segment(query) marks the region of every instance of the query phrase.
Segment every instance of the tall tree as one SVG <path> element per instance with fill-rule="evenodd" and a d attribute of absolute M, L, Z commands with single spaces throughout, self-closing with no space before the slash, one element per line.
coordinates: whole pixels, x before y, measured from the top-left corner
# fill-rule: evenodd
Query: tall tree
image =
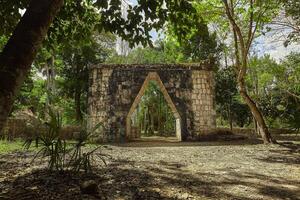
<path fill-rule="evenodd" d="M 248 57 L 251 46 L 254 38 L 257 32 L 268 19 L 270 17 L 275 17 L 271 15 L 278 6 L 275 1 L 260 1 L 250 0 L 239 2 L 235 2 L 232 0 L 223 0 L 226 16 L 229 21 L 232 28 L 234 42 L 236 51 L 235 52 L 236 59 L 235 64 L 238 75 L 237 79 L 240 93 L 244 101 L 246 102 L 258 124 L 259 131 L 265 143 L 274 143 L 275 141 L 271 136 L 262 113 L 258 107 L 256 103 L 248 94 L 246 87 L 245 81 L 245 77 L 247 73 L 248 65 Z M 239 24 L 239 19 L 242 17 L 243 22 Z M 242 5 L 242 12 L 240 9 Z"/>
<path fill-rule="evenodd" d="M 200 16 L 196 12 L 191 14 L 186 15 L 182 15 L 182 19 L 186 21 L 184 28 L 187 30 L 187 34 L 181 34 L 180 28 L 176 21 L 172 20 L 168 23 L 166 41 L 176 41 L 178 44 L 178 48 L 183 54 L 186 60 L 193 62 L 196 62 L 207 59 L 210 57 L 214 57 L 215 58 L 219 57 L 220 50 L 220 46 L 217 42 L 216 37 L 216 33 L 209 30 L 207 22 Z"/>
<path fill-rule="evenodd" d="M 32 0 L 9 40 L 0 55 L 0 132 L 10 112 L 15 97 L 23 82 L 30 70 L 31 64 L 35 57 L 47 33 L 48 29 L 54 18 L 63 4 L 63 0 Z"/>
<path fill-rule="evenodd" d="M 215 90 L 216 96 L 216 104 L 218 113 L 220 114 L 222 118 L 227 118 L 229 122 L 230 128 L 232 131 L 233 125 L 233 121 L 232 108 L 234 100 L 234 96 L 238 94 L 236 80 L 236 75 L 233 69 L 231 68 L 226 68 L 224 69 L 219 69 L 216 74 L 216 86 Z"/>
<path fill-rule="evenodd" d="M 249 64 L 249 73 L 246 81 L 248 85 L 249 92 L 257 102 L 263 113 L 269 126 L 273 126 L 275 128 L 289 128 L 299 130 L 300 104 L 300 64 L 299 53 L 291 53 L 283 59 L 280 63 L 276 63 L 270 56 L 266 55 L 263 57 L 251 57 Z"/>
<path fill-rule="evenodd" d="M 102 34 L 97 34 L 80 42 L 71 42 L 63 48 L 61 53 L 64 66 L 60 71 L 60 76 L 63 77 L 63 82 L 61 85 L 62 89 L 67 97 L 74 99 L 75 107 L 75 114 L 76 121 L 81 121 L 83 117 L 82 113 L 86 111 L 86 103 L 88 87 L 88 68 L 91 64 L 95 64 L 104 62 L 111 52 L 114 47 L 114 37 L 109 34 L 100 33 Z"/>
<path fill-rule="evenodd" d="M 14 99 L 30 69 L 30 67 L 45 37 L 51 23 L 63 4 L 63 0 L 31 0 L 31 1 L 25 13 L 22 17 L 5 47 L 0 55 L 0 132 L 11 110 Z M 178 23 L 184 23 L 180 18 L 180 13 L 189 13 L 193 11 L 191 4 L 187 1 L 175 0 L 170 1 L 158 0 L 151 0 L 139 1 L 137 5 L 133 6 L 129 6 L 127 19 L 122 18 L 121 4 L 121 0 L 112 1 L 100 0 L 95 1 L 91 0 L 77 1 L 79 5 L 87 3 L 93 3 L 94 7 L 99 9 L 101 16 L 98 26 L 99 30 L 103 28 L 107 31 L 117 34 L 130 41 L 131 46 L 137 43 L 147 44 L 151 44 L 151 40 L 150 31 L 154 28 L 158 30 L 162 27 L 165 21 L 170 17 L 173 19 L 178 19 Z M 13 8 L 17 7 L 18 1 L 13 1 L 17 4 Z M 7 6 L 2 1 L 1 6 Z M 2 15 L 0 17 L 6 17 Z"/>
<path fill-rule="evenodd" d="M 278 22 L 274 22 L 285 27 L 291 30 L 287 37 L 287 38 L 284 44 L 286 46 L 292 42 L 300 42 L 300 4 L 298 0 L 283 0 L 284 4 L 285 12 L 285 20 L 283 20 Z"/>
<path fill-rule="evenodd" d="M 234 47 L 235 63 L 235 70 L 237 74 L 237 81 L 239 88 L 239 92 L 245 102 L 249 107 L 253 116 L 256 120 L 259 126 L 260 133 L 265 143 L 271 143 L 275 142 L 271 136 L 262 113 L 254 101 L 247 92 L 247 88 L 245 82 L 245 78 L 248 72 L 248 58 L 250 49 L 256 36 L 261 33 L 264 25 L 272 20 L 278 13 L 280 5 L 277 0 L 221 0 L 223 1 L 214 0 L 212 1 L 199 1 L 197 7 L 202 17 L 211 22 L 217 23 L 222 31 L 230 31 Z"/>

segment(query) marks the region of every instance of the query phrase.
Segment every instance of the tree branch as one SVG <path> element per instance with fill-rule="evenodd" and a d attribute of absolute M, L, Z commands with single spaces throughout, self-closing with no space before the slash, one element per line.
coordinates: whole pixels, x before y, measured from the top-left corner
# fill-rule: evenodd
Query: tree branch
<path fill-rule="evenodd" d="M 288 95 L 297 99 L 300 100 L 300 96 L 297 95 L 285 89 L 283 89 L 284 92 L 288 94 Z"/>
<path fill-rule="evenodd" d="M 223 0 L 225 7 L 226 14 L 234 30 L 235 30 L 239 40 L 241 48 L 241 50 L 243 57 L 247 56 L 247 52 L 245 52 L 245 44 L 243 36 L 240 28 L 236 23 L 235 19 L 234 19 L 229 6 L 227 0 Z"/>
<path fill-rule="evenodd" d="M 248 34 L 246 45 L 247 51 L 248 53 L 249 47 L 250 46 L 252 41 L 252 36 L 255 34 L 252 32 L 253 26 L 253 20 L 254 16 L 253 11 L 253 0 L 250 0 L 250 17 L 249 21 Z M 257 27 L 256 25 L 255 27 Z M 257 26 L 257 23 L 256 24 Z"/>

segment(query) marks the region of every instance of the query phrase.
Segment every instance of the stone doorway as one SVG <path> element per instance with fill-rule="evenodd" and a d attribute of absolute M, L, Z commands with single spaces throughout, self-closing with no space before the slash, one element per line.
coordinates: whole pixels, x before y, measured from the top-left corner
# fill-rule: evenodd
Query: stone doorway
<path fill-rule="evenodd" d="M 166 89 L 159 76 L 156 72 L 149 72 L 142 86 L 131 107 L 127 115 L 126 120 L 126 138 L 130 139 L 141 138 L 142 134 L 140 130 L 136 127 L 132 126 L 133 122 L 132 119 L 134 112 L 135 114 L 138 107 L 138 106 L 141 102 L 146 90 L 151 83 L 153 84 L 153 82 L 157 85 L 161 92 L 165 101 L 166 101 L 168 107 L 169 107 L 174 118 L 174 125 L 175 129 L 174 131 L 175 133 L 173 137 L 178 141 L 182 141 L 181 130 L 181 117 L 174 104 Z M 168 139 L 172 138 L 172 136 L 170 137 L 169 135 Z"/>
<path fill-rule="evenodd" d="M 195 140 L 203 134 L 209 134 L 215 127 L 214 90 L 214 80 L 213 63 L 206 61 L 205 62 L 185 64 L 152 64 L 148 65 L 132 64 L 105 64 L 90 66 L 89 71 L 88 115 L 89 113 L 88 128 L 92 129 L 96 124 L 101 123 L 104 127 L 97 132 L 97 141 L 102 142 L 121 142 L 130 140 L 131 134 L 131 127 L 127 126 L 128 118 L 128 114 L 132 113 L 136 104 L 138 104 L 140 96 L 143 92 L 143 85 L 147 84 L 148 80 L 154 80 L 159 83 L 161 91 L 164 91 L 164 98 L 168 103 L 171 108 L 173 115 L 176 116 L 178 129 L 176 139 L 184 141 L 189 140 Z"/>

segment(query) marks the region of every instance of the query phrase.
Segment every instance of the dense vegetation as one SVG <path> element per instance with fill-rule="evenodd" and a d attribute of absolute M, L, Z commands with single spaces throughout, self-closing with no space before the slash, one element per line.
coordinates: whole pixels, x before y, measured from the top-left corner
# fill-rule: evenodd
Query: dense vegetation
<path fill-rule="evenodd" d="M 140 132 L 142 136 L 175 136 L 175 119 L 174 115 L 158 85 L 157 81 L 150 81 L 142 97 L 141 101 L 138 105 L 132 117 L 133 125 L 137 127 Z"/>
<path fill-rule="evenodd" d="M 300 121 L 300 0 L 294 0 L 4 0 L 0 0 L 0 192 L 0 199 L 187 199 L 299 199 Z M 213 124 L 212 119 L 207 123 L 205 119 L 193 120 L 190 107 L 197 107 L 204 101 L 196 99 L 196 103 L 191 106 L 189 98 L 176 99 L 182 94 L 189 95 L 190 88 L 203 88 L 204 79 L 196 74 L 197 84 L 189 80 L 183 92 L 177 90 L 185 81 L 180 75 L 180 84 L 173 84 L 174 76 L 170 78 L 169 84 L 174 92 L 175 105 L 171 104 L 159 79 L 146 79 L 147 88 L 142 88 L 143 95 L 138 95 L 130 111 L 132 117 L 122 121 L 125 105 L 107 120 L 117 132 L 118 137 L 109 137 L 114 141 L 119 140 L 118 144 L 103 144 L 104 136 L 110 136 L 112 131 L 93 119 L 105 119 L 102 114 L 89 120 L 88 107 L 89 67 L 102 63 L 135 64 L 196 63 L 204 61 L 212 64 L 215 78 L 215 102 L 217 128 L 207 134 L 205 130 L 195 137 L 200 141 L 177 142 L 186 132 L 185 128 L 178 129 L 181 122 L 186 127 L 201 127 L 196 124 Z M 127 97 L 139 88 L 129 90 L 126 82 L 117 89 L 125 91 L 120 96 L 104 98 L 110 103 L 108 116 L 121 104 L 113 104 L 112 99 L 131 101 Z M 266 43 L 281 47 L 277 55 L 267 53 Z M 101 94 L 104 87 L 110 94 L 113 89 L 105 83 L 96 92 Z M 131 139 L 143 136 L 136 141 L 126 143 L 129 129 Z M 204 113 L 214 113 L 210 106 L 203 105 Z M 179 111 L 187 120 L 182 122 L 176 110 L 178 105 Z M 19 126 L 23 128 L 21 135 L 14 135 Z M 121 123 L 128 123 L 131 119 L 131 126 L 123 127 Z M 290 45 L 294 47 L 292 52 L 285 51 Z M 204 94 L 193 90 L 193 96 Z M 101 107 L 102 103 L 91 100 Z M 212 97 L 210 90 L 206 94 Z"/>
<path fill-rule="evenodd" d="M 20 110 L 30 110 L 34 116 L 44 117 L 45 111 L 49 106 L 53 106 L 62 113 L 62 124 L 79 124 L 83 119 L 86 112 L 86 106 L 88 75 L 88 67 L 93 64 L 105 62 L 114 63 L 162 63 L 195 62 L 208 58 L 215 60 L 216 84 L 216 106 L 218 118 L 218 124 L 223 126 L 256 127 L 266 143 L 273 142 L 267 127 L 278 128 L 288 128 L 299 130 L 300 105 L 300 67 L 299 52 L 293 52 L 282 60 L 276 60 L 267 55 L 258 57 L 255 52 L 254 43 L 256 38 L 265 34 L 276 32 L 275 26 L 288 27 L 282 45 L 294 45 L 299 41 L 299 3 L 294 0 L 277 0 L 259 1 L 245 0 L 238 3 L 234 1 L 165 1 L 140 1 L 135 5 L 129 6 L 127 20 L 122 18 L 121 1 L 91 1 L 87 0 L 79 1 L 57 1 L 52 4 L 47 4 L 48 0 L 40 1 L 39 0 L 5 1 L 0 3 L 0 19 L 4 22 L 0 33 L 1 65 L 0 88 L 1 94 L 0 101 L 1 105 L 0 112 L 1 118 L 0 129 L 7 116 L 12 116 Z M 116 34 L 128 41 L 130 46 L 140 44 L 127 55 L 116 55 L 115 48 Z M 50 6 L 41 8 L 45 10 L 44 18 L 30 26 L 28 20 L 37 15 L 32 8 L 38 7 L 44 3 Z M 152 29 L 163 31 L 163 37 L 153 43 L 150 33 Z M 41 27 L 49 32 L 29 35 Z M 29 49 L 21 41 L 25 41 L 34 44 L 35 49 Z M 27 7 L 26 13 L 22 14 Z"/>

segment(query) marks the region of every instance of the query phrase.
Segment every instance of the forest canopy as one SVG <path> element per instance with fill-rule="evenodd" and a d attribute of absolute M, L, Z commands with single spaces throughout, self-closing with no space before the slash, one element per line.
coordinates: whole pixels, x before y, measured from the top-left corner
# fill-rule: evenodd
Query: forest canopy
<path fill-rule="evenodd" d="M 297 45 L 299 41 L 299 5 L 296 0 L 279 0 L 257 1 L 252 0 L 234 1 L 186 1 L 176 0 L 138 1 L 132 4 L 120 1 L 93 1 L 89 0 L 75 1 L 66 0 L 62 1 L 36 0 L 8 1 L 0 2 L 0 18 L 3 23 L 0 34 L 1 64 L 1 110 L 0 108 L 1 127 L 8 116 L 12 116 L 20 110 L 28 109 L 35 115 L 42 117 L 44 108 L 52 104 L 62 110 L 64 124 L 75 124 L 80 122 L 87 112 L 88 66 L 105 62 L 110 63 L 163 63 L 196 62 L 207 59 L 215 60 L 217 121 L 220 126 L 256 127 L 266 142 L 273 142 L 267 128 L 289 128 L 298 130 L 300 85 L 299 80 L 299 51 L 293 52 L 281 59 L 273 58 L 266 54 L 262 56 L 255 52 L 255 39 L 274 32 L 272 23 L 289 28 L 281 45 Z M 114 48 L 119 40 L 123 42 L 129 53 L 122 55 Z M 154 30 L 162 33 L 159 38 L 152 38 Z M 36 11 L 37 9 L 44 10 L 44 15 Z M 29 48 L 28 43 L 32 44 L 35 48 Z"/>

